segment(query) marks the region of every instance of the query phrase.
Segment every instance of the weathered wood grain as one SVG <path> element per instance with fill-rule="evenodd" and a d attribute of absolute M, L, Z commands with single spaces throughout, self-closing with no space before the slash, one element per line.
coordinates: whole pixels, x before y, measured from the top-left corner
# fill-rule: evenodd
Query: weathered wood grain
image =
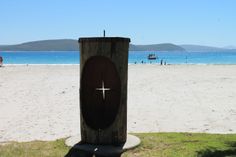
<path fill-rule="evenodd" d="M 87 60 L 95 56 L 101 56 L 109 58 L 114 64 L 118 73 L 120 80 L 121 85 L 120 102 L 116 117 L 113 123 L 108 127 L 104 129 L 99 129 L 97 130 L 90 127 L 87 124 L 82 113 L 80 114 L 81 126 L 81 138 L 83 142 L 94 144 L 108 144 L 119 145 L 125 143 L 127 134 L 127 84 L 128 72 L 127 74 L 128 68 L 128 52 L 130 39 L 126 38 L 113 37 L 111 38 L 99 38 L 79 38 L 80 50 L 80 73 L 82 77 L 83 69 Z M 81 97 L 80 99 L 80 111 L 82 106 Z"/>

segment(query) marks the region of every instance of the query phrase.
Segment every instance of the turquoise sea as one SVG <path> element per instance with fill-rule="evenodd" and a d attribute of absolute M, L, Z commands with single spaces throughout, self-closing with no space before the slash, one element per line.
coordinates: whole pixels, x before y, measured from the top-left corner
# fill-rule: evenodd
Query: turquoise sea
<path fill-rule="evenodd" d="M 134 63 L 141 64 L 141 62 L 146 63 L 150 63 L 147 57 L 149 53 L 155 54 L 159 58 L 155 61 L 150 62 L 159 64 L 161 59 L 169 64 L 236 64 L 236 52 L 157 52 L 137 51 L 129 51 L 129 63 Z M 32 52 L 28 51 L 27 52 L 0 52 L 0 56 L 4 57 L 4 64 L 79 64 L 80 60 L 80 55 L 78 51 L 54 51 L 56 52 L 48 51 L 36 51 Z"/>

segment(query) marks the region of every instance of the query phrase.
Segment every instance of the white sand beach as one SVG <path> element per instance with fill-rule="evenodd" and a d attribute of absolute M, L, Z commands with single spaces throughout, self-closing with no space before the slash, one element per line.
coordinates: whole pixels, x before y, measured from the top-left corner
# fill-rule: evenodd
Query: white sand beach
<path fill-rule="evenodd" d="M 197 132 L 220 133 L 236 133 L 236 65 L 170 65 L 166 66 L 154 65 L 129 65 L 128 96 L 128 132 Z M 13 141 L 52 140 L 78 134 L 80 130 L 79 113 L 79 65 L 7 65 L 0 69 L 0 142 Z"/>

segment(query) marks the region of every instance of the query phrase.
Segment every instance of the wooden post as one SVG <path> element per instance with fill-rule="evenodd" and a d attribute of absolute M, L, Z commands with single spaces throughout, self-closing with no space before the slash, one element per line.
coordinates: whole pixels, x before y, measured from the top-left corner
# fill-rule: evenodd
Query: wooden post
<path fill-rule="evenodd" d="M 112 37 L 101 37 L 99 38 L 79 38 L 80 50 L 80 111 L 81 133 L 82 142 L 93 144 L 107 144 L 118 145 L 126 143 L 127 133 L 127 87 L 128 55 L 129 44 L 130 40 L 129 38 Z"/>

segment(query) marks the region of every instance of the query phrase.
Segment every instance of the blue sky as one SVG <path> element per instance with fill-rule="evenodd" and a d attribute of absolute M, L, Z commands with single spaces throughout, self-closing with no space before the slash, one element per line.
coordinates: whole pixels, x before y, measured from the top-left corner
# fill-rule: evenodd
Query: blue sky
<path fill-rule="evenodd" d="M 64 38 L 76 39 L 86 36 L 101 36 L 103 29 L 106 29 L 107 36 L 122 36 L 131 38 L 132 43 L 137 44 L 171 43 L 180 44 L 197 44 L 215 46 L 221 47 L 231 45 L 236 46 L 236 0 L 0 0 L 0 44 L 13 44 L 36 40 L 53 39 L 66 39 Z"/>

